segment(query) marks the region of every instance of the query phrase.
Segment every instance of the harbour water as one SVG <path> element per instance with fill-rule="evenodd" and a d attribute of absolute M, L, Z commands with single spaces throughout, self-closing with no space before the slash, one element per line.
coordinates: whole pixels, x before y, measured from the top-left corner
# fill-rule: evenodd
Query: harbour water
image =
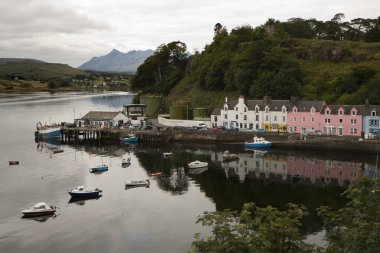
<path fill-rule="evenodd" d="M 376 157 L 361 155 L 293 152 L 288 150 L 272 150 L 268 152 L 245 150 L 241 147 L 235 147 L 230 151 L 239 154 L 239 161 L 223 162 L 223 151 L 230 147 L 211 145 L 168 144 L 155 146 L 149 145 L 63 145 L 58 142 L 35 142 L 34 135 L 36 122 L 47 123 L 72 122 L 74 117 L 79 118 L 91 110 L 115 111 L 132 102 L 133 95 L 128 93 L 100 94 L 65 93 L 59 94 L 36 93 L 26 95 L 22 94 L 0 95 L 0 113 L 1 117 L 0 142 L 0 252 L 188 252 L 195 233 L 209 231 L 196 223 L 197 217 L 205 211 L 222 210 L 226 208 L 237 210 L 246 202 L 252 201 L 261 206 L 272 205 L 282 209 L 288 202 L 304 204 L 311 214 L 305 219 L 302 232 L 312 238 L 322 230 L 321 223 L 314 209 L 322 205 L 341 206 L 346 202 L 341 194 L 351 181 L 363 174 L 372 174 Z M 30 219 L 22 219 L 20 211 L 42 201 L 58 207 L 56 216 Z M 101 188 L 103 196 L 94 200 L 71 201 L 68 191 L 79 185 Z M 125 188 L 125 180 L 141 180 L 150 179 L 150 187 Z M 188 170 L 187 163 L 195 160 L 208 161 L 208 169 Z M 89 173 L 89 168 L 101 164 L 109 165 L 109 171 L 99 174 Z M 292 182 L 290 174 L 302 173 L 300 182 Z M 126 167 L 120 166 L 123 158 L 131 158 L 131 165 Z M 8 166 L 9 160 L 19 160 L 19 165 Z M 163 152 L 173 152 L 171 158 L 163 158 Z M 157 172 L 162 172 L 161 176 L 149 176 Z M 63 149 L 62 153 L 53 153 L 58 149 Z"/>

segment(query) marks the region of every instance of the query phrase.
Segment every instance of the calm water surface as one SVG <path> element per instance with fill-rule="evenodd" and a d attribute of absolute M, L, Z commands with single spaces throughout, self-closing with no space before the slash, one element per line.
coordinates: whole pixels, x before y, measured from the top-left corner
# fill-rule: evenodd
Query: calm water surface
<path fill-rule="evenodd" d="M 155 147 L 150 146 L 100 145 L 63 145 L 58 142 L 48 143 L 34 141 L 35 123 L 48 123 L 72 122 L 74 117 L 79 118 L 91 110 L 115 111 L 132 102 L 133 95 L 126 93 L 95 95 L 76 93 L 53 94 L 43 93 L 26 94 L 0 94 L 0 113 L 1 117 L 0 144 L 0 252 L 187 252 L 190 248 L 194 233 L 206 230 L 195 223 L 197 216 L 204 212 L 225 209 L 240 209 L 244 202 L 253 201 L 261 206 L 270 205 L 282 208 L 289 202 L 305 204 L 311 214 L 305 220 L 302 230 L 305 235 L 313 235 L 322 230 L 321 223 L 314 210 L 321 205 L 341 206 L 346 202 L 340 195 L 352 180 L 363 174 L 370 174 L 375 162 L 375 157 L 355 156 L 351 154 L 317 154 L 275 150 L 268 152 L 245 151 L 238 147 L 225 147 L 210 145 L 166 145 Z M 56 216 L 36 219 L 22 219 L 20 211 L 42 201 L 59 207 Z M 103 189 L 103 196 L 98 199 L 72 202 L 67 192 L 78 185 Z M 151 183 L 149 188 L 124 189 L 125 180 L 144 180 L 149 178 Z M 207 170 L 189 170 L 185 164 L 196 159 L 210 162 Z M 227 148 L 239 154 L 240 160 L 224 163 L 222 159 L 223 151 Z M 89 173 L 89 168 L 102 163 L 109 165 L 110 171 L 96 175 Z M 291 183 L 290 174 L 302 172 L 302 180 L 297 183 Z M 125 168 L 121 167 L 121 158 L 131 158 L 131 165 Z M 173 152 L 173 157 L 167 160 L 162 157 L 162 152 Z M 8 166 L 9 160 L 20 160 L 20 166 Z M 149 177 L 152 172 L 162 172 L 162 177 Z M 62 148 L 64 153 L 53 154 L 53 149 Z"/>

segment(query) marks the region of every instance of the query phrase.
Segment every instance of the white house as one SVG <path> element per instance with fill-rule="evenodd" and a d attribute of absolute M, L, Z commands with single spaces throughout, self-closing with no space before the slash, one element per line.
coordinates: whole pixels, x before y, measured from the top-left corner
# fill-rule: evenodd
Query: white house
<path fill-rule="evenodd" d="M 77 127 L 86 126 L 109 127 L 118 126 L 123 124 L 127 122 L 128 121 L 128 117 L 124 114 L 121 112 L 112 112 L 94 111 L 90 111 L 80 119 L 76 119 L 74 120 L 75 124 Z"/>

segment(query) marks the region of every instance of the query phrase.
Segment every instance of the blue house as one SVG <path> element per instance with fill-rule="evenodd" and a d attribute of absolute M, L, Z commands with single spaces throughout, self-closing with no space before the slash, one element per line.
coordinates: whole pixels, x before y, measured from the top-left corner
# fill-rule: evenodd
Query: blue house
<path fill-rule="evenodd" d="M 370 105 L 366 104 L 362 106 L 361 106 L 363 110 L 362 109 L 363 115 L 363 131 L 366 138 L 376 137 L 380 137 L 380 105 Z"/>

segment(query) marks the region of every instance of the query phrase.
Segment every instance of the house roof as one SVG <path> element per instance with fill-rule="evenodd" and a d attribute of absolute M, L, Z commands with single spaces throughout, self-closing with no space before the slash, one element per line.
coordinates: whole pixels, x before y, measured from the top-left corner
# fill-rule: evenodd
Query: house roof
<path fill-rule="evenodd" d="M 290 101 L 291 107 L 296 106 L 298 111 L 302 112 L 306 112 L 310 111 L 313 106 L 317 112 L 321 112 L 323 107 L 325 103 L 324 101 L 318 100 L 314 101 L 310 100 L 301 100 L 294 102 Z"/>
<path fill-rule="evenodd" d="M 85 120 L 96 120 L 100 121 L 103 120 L 111 120 L 117 116 L 117 115 L 122 112 L 113 112 L 95 111 L 91 111 L 89 112 L 80 119 Z"/>
<path fill-rule="evenodd" d="M 359 107 L 362 113 L 362 115 L 367 116 L 371 116 L 371 112 L 375 110 L 376 111 L 376 115 L 379 116 L 380 114 L 380 105 L 360 105 Z"/>
<path fill-rule="evenodd" d="M 220 108 L 216 108 L 212 111 L 211 115 L 220 115 L 221 113 L 221 109 Z"/>
<path fill-rule="evenodd" d="M 344 115 L 350 115 L 353 108 L 356 108 L 358 112 L 356 113 L 361 115 L 363 114 L 363 110 L 362 106 L 358 105 L 325 105 L 323 109 L 321 113 L 321 114 L 325 114 L 325 110 L 327 107 L 330 108 L 331 111 L 330 114 L 337 115 L 340 108 L 343 108 L 344 112 Z"/>

